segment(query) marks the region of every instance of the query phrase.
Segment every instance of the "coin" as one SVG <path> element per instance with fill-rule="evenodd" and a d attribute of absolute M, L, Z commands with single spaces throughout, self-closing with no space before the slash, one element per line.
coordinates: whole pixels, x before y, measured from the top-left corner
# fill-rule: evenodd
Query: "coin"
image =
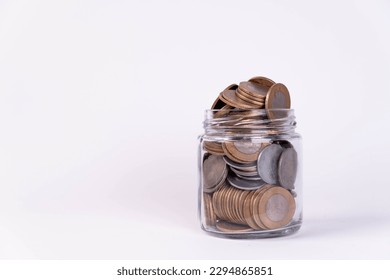
<path fill-rule="evenodd" d="M 244 213 L 244 204 L 246 197 L 253 191 L 239 191 L 240 194 L 237 201 L 237 205 L 238 215 L 240 223 L 245 224 L 247 224 L 245 220 Z"/>
<path fill-rule="evenodd" d="M 224 152 L 222 147 L 222 143 L 220 142 L 208 141 L 204 141 L 203 144 L 203 148 L 208 152 L 215 155 L 224 155 Z"/>
<path fill-rule="evenodd" d="M 214 226 L 216 222 L 217 218 L 214 212 L 212 202 L 211 197 L 209 194 L 205 193 L 203 195 L 204 211 L 206 222 L 207 225 Z"/>
<path fill-rule="evenodd" d="M 261 180 L 261 177 L 257 175 L 255 176 L 245 176 L 238 174 L 236 174 L 236 176 L 245 180 L 253 181 L 257 181 Z"/>
<path fill-rule="evenodd" d="M 274 109 L 290 109 L 291 103 L 289 91 L 285 85 L 280 83 L 276 83 L 268 90 L 267 95 L 265 101 L 265 108 L 267 111 L 268 116 L 270 119 L 274 119 L 286 117 L 286 112 L 282 110 L 271 110 Z"/>
<path fill-rule="evenodd" d="M 220 218 L 224 215 L 222 215 L 221 202 L 221 194 L 224 190 L 225 192 L 225 187 L 222 186 L 222 187 L 213 193 L 212 198 L 212 203 L 213 209 L 217 217 Z"/>
<path fill-rule="evenodd" d="M 266 183 L 271 184 L 278 184 L 278 165 L 280 156 L 283 151 L 283 149 L 280 145 L 276 144 L 271 144 L 262 149 L 258 158 L 258 171 L 260 176 Z"/>
<path fill-rule="evenodd" d="M 244 232 L 248 232 L 252 231 L 252 228 L 248 227 L 249 226 L 241 225 L 237 224 L 228 222 L 221 220 L 219 220 L 216 225 L 216 228 L 221 231 L 224 232 L 230 232 L 228 233 L 237 232 L 235 233 Z"/>
<path fill-rule="evenodd" d="M 231 160 L 231 161 L 241 164 L 245 164 L 248 162 L 244 161 L 243 161 L 237 158 L 232 154 L 229 151 L 226 147 L 224 143 L 222 143 L 222 147 L 224 151 L 225 156 Z"/>
<path fill-rule="evenodd" d="M 285 140 L 275 140 L 271 142 L 277 144 L 278 144 L 284 148 L 293 148 L 293 146 L 289 141 Z"/>
<path fill-rule="evenodd" d="M 258 226 L 263 229 L 266 229 L 266 227 L 262 222 L 260 217 L 259 208 L 259 204 L 264 193 L 268 190 L 274 186 L 272 185 L 264 185 L 256 194 L 252 199 L 253 215 L 253 219 Z"/>
<path fill-rule="evenodd" d="M 268 229 L 274 229 L 282 227 L 288 224 L 291 220 L 294 215 L 296 207 L 296 204 L 294 199 L 290 192 L 282 187 L 277 186 L 271 188 L 264 192 L 259 202 L 259 213 L 261 221 Z"/>
<path fill-rule="evenodd" d="M 238 201 L 239 196 L 241 192 L 241 191 L 237 190 L 239 189 L 233 188 L 231 199 L 231 203 L 230 204 L 231 206 L 232 220 L 230 220 L 236 223 L 240 223 L 238 216 L 239 207 L 237 203 Z"/>
<path fill-rule="evenodd" d="M 236 162 L 232 160 L 226 156 L 224 156 L 224 160 L 229 166 L 242 171 L 249 171 L 247 172 L 253 171 L 257 171 L 257 160 L 252 162 L 246 163 L 245 164 Z"/>
<path fill-rule="evenodd" d="M 217 98 L 214 102 L 211 107 L 211 109 L 221 109 L 226 105 L 218 96 Z M 225 87 L 224 91 L 227 90 L 236 90 L 238 86 L 239 85 L 233 84 L 229 85 L 226 89 Z"/>
<path fill-rule="evenodd" d="M 241 92 L 245 92 L 246 93 L 250 96 L 254 97 L 255 100 L 264 101 L 266 97 L 269 87 L 267 86 L 262 85 L 262 84 L 249 81 L 247 82 L 240 82 L 238 88 Z"/>
<path fill-rule="evenodd" d="M 261 190 L 262 189 L 257 189 L 259 190 L 249 192 L 249 195 L 247 195 L 244 201 L 243 210 L 243 216 L 246 223 L 252 228 L 256 230 L 258 230 L 262 229 L 262 228 L 258 226 L 254 219 L 254 215 L 253 210 L 254 210 L 253 205 L 253 199 Z"/>
<path fill-rule="evenodd" d="M 261 85 L 267 88 L 269 88 L 276 83 L 272 80 L 266 77 L 261 76 L 257 76 L 247 80 L 250 82 L 256 83 Z"/>
<path fill-rule="evenodd" d="M 219 110 L 214 113 L 214 118 L 221 118 L 227 116 L 229 114 L 230 110 L 234 108 L 235 107 L 233 107 L 229 105 L 226 105 L 224 106 Z"/>
<path fill-rule="evenodd" d="M 253 171 L 244 171 L 230 167 L 230 171 L 231 170 L 238 176 L 249 177 L 258 176 L 258 174 L 257 170 Z M 260 177 L 259 179 L 261 179 Z"/>
<path fill-rule="evenodd" d="M 244 140 L 240 141 L 227 141 L 223 142 L 222 147 L 225 152 L 227 150 L 229 154 L 233 155 L 234 158 L 238 159 L 243 162 L 252 162 L 257 160 L 260 151 L 263 145 L 263 143 L 257 143 L 253 142 L 250 140 Z"/>
<path fill-rule="evenodd" d="M 217 98 L 212 105 L 211 109 L 219 109 L 223 108 L 226 104 L 218 97 Z"/>
<path fill-rule="evenodd" d="M 222 205 L 224 214 L 225 214 L 225 219 L 231 221 L 233 220 L 232 214 L 233 210 L 232 200 L 233 192 L 234 188 L 230 187 L 226 190 L 225 196 L 224 196 Z"/>
<path fill-rule="evenodd" d="M 260 106 L 260 108 L 264 108 L 265 104 L 265 99 L 251 95 L 242 90 L 243 89 L 238 88 L 236 91 L 236 95 L 241 99 L 247 102 Z"/>
<path fill-rule="evenodd" d="M 297 163 L 298 165 L 297 153 L 294 148 L 288 148 L 283 150 L 280 157 L 278 167 L 278 175 L 279 181 L 281 186 L 288 189 L 293 189 L 296 178 L 297 172 Z"/>
<path fill-rule="evenodd" d="M 259 188 L 265 184 L 266 183 L 262 180 L 247 180 L 240 178 L 236 176 L 232 176 L 230 173 L 227 178 L 227 181 L 233 186 L 239 189 L 246 190 L 254 190 Z"/>
<path fill-rule="evenodd" d="M 252 104 L 252 103 L 244 101 L 238 97 L 237 98 L 236 91 L 234 90 L 225 90 L 227 91 L 223 91 L 220 95 L 219 98 L 228 105 L 241 109 L 254 109 L 259 108 L 262 106 Z"/>
<path fill-rule="evenodd" d="M 224 181 L 227 175 L 228 170 L 225 161 L 223 160 L 223 156 L 213 155 L 211 154 L 206 157 L 203 163 L 203 181 L 204 191 L 211 190 L 215 191 L 214 190 L 220 186 Z"/>

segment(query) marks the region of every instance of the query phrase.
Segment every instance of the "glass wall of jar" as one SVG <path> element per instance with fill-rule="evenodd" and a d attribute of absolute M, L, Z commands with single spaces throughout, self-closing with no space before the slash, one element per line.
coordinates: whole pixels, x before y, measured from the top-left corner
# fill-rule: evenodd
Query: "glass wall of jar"
<path fill-rule="evenodd" d="M 299 230 L 302 220 L 302 163 L 301 136 L 295 132 L 296 123 L 293 109 L 276 109 L 272 110 L 258 109 L 246 110 L 234 109 L 206 110 L 204 125 L 205 133 L 199 137 L 199 195 L 198 202 L 201 227 L 207 232 L 219 236 L 237 238 L 258 238 L 288 235 Z"/>

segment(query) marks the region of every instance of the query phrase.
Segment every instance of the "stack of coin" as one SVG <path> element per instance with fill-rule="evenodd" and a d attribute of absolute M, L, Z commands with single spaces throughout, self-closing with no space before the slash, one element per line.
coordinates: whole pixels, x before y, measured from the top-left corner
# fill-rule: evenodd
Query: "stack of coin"
<path fill-rule="evenodd" d="M 219 219 L 217 222 L 222 221 L 240 225 L 244 225 L 254 230 L 276 229 L 288 224 L 294 215 L 296 206 L 294 198 L 289 191 L 279 186 L 271 185 L 267 185 L 254 191 L 243 191 L 226 184 L 212 195 L 212 202 L 214 213 Z"/>
<path fill-rule="evenodd" d="M 202 181 L 204 213 L 206 224 L 213 227 L 222 232 L 243 232 L 255 230 L 267 230 L 280 228 L 290 223 L 294 215 L 296 207 L 294 185 L 296 179 L 298 162 L 297 153 L 292 143 L 285 140 L 269 138 L 244 138 L 234 135 L 226 139 L 208 140 L 203 141 Z M 282 84 L 276 83 L 266 77 L 254 77 L 247 81 L 231 85 L 221 92 L 211 108 L 215 110 L 213 117 L 217 119 L 218 124 L 229 126 L 252 126 L 265 119 L 275 122 L 284 117 L 283 113 L 270 109 L 290 109 L 290 97 L 288 89 Z"/>
<path fill-rule="evenodd" d="M 272 119 L 279 117 L 270 109 L 289 109 L 291 104 L 289 91 L 286 86 L 280 83 L 276 83 L 269 78 L 257 76 L 259 77 L 254 77 L 246 81 L 239 83 L 239 85 L 233 84 L 229 86 L 221 92 L 213 104 L 211 109 L 220 109 L 217 116 L 223 116 L 223 113 L 234 108 L 241 109 L 266 109 L 269 118 Z"/>

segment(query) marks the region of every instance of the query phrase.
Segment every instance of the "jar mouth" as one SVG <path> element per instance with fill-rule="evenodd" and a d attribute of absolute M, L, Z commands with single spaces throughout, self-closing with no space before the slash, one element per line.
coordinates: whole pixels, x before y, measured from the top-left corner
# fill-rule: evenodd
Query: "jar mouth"
<path fill-rule="evenodd" d="M 204 127 L 207 133 L 217 133 L 223 131 L 236 131 L 238 130 L 251 134 L 255 133 L 260 134 L 280 134 L 293 132 L 295 128 L 296 124 L 294 112 L 294 109 L 251 109 L 224 108 L 220 109 L 211 109 L 205 110 L 205 116 Z"/>
<path fill-rule="evenodd" d="M 219 109 L 209 109 L 205 110 L 206 114 L 210 114 L 208 113 L 214 114 L 220 112 L 235 112 L 250 113 L 248 112 L 255 113 L 264 115 L 267 115 L 267 113 L 278 112 L 286 113 L 290 114 L 294 114 L 294 109 L 288 109 L 284 108 L 276 109 L 246 109 L 230 108 L 228 109 L 223 108 Z"/>

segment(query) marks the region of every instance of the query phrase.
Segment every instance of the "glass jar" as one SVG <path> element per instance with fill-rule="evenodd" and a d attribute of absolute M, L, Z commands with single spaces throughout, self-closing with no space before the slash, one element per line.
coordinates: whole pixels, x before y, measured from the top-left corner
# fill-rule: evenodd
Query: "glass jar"
<path fill-rule="evenodd" d="M 198 203 L 199 215 L 202 229 L 211 234 L 224 237 L 239 238 L 257 238 L 283 236 L 291 234 L 299 230 L 302 220 L 302 165 L 301 136 L 295 132 L 296 123 L 293 109 L 276 109 L 272 110 L 258 109 L 249 110 L 231 109 L 220 109 L 218 110 L 206 110 L 204 125 L 205 133 L 199 137 L 199 192 Z"/>

